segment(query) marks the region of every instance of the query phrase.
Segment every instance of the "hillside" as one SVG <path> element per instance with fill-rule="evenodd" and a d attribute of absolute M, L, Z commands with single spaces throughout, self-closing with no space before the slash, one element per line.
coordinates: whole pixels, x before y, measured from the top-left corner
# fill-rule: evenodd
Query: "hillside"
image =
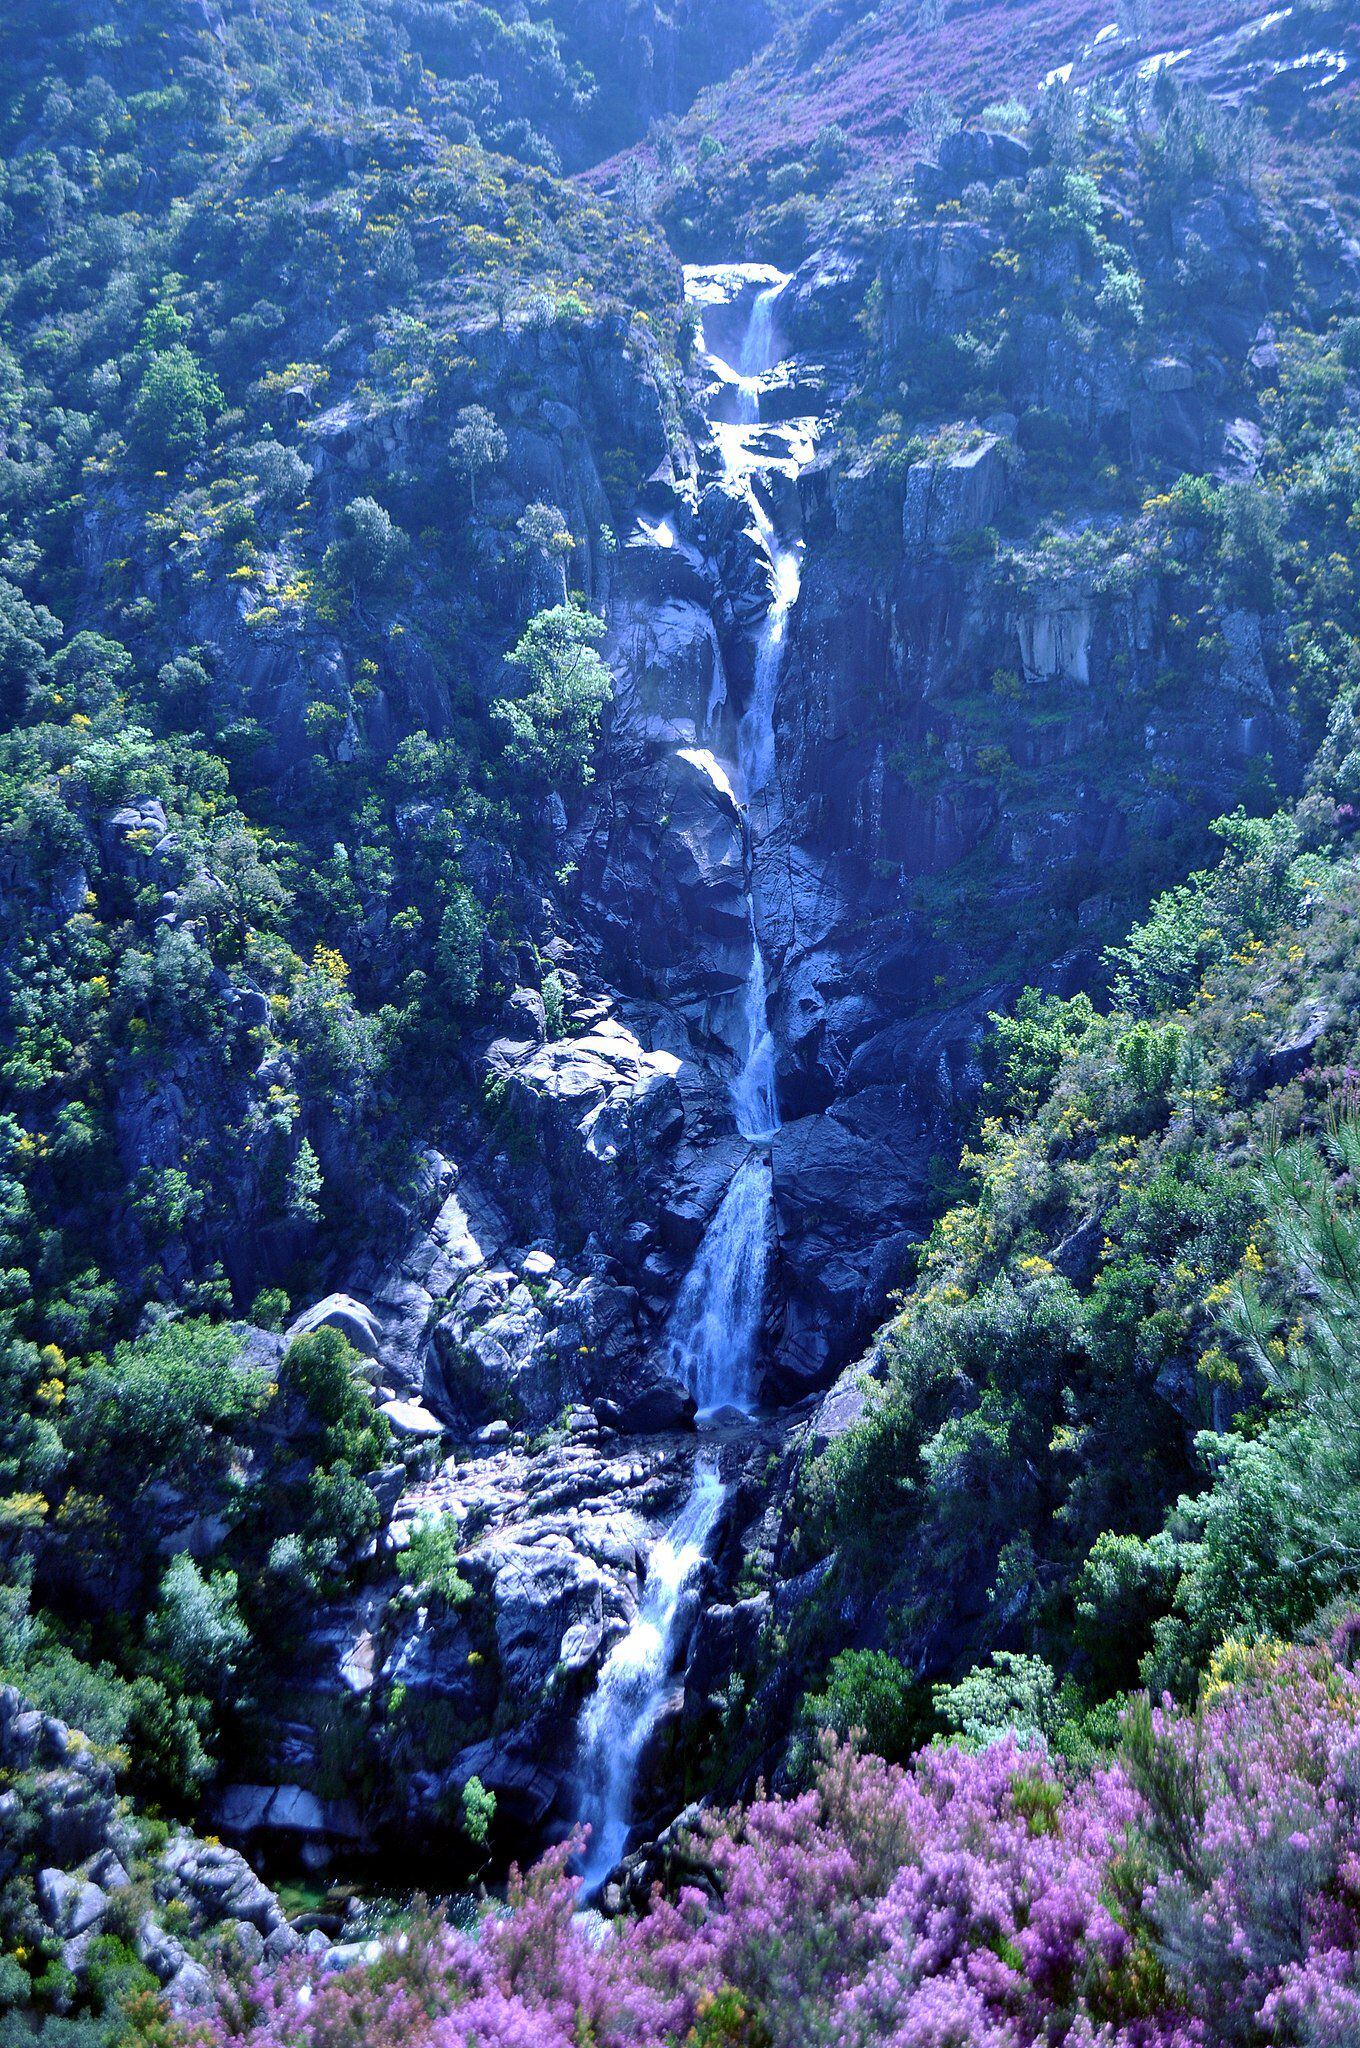
<path fill-rule="evenodd" d="M 691 113 L 667 130 L 648 155 L 661 187 L 665 216 L 684 253 L 727 253 L 735 240 L 792 265 L 824 236 L 827 221 L 850 211 L 882 208 L 911 162 L 930 153 L 945 125 L 1009 105 L 1030 108 L 1047 82 L 1108 94 L 1163 67 L 1215 95 L 1248 95 L 1270 115 L 1274 146 L 1286 160 L 1355 143 L 1356 27 L 1346 6 L 1321 4 L 1271 11 L 1242 0 L 1196 6 L 1163 0 L 1154 5 L 1052 7 L 1043 0 L 1021 0 L 1007 7 L 897 0 L 871 10 L 829 0 L 798 10 L 742 70 L 702 94 Z M 607 164 L 597 176 L 609 181 L 619 167 Z"/>

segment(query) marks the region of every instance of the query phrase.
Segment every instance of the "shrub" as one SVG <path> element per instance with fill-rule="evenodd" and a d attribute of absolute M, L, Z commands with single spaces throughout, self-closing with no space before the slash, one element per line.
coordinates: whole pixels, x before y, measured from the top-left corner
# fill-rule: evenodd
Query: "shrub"
<path fill-rule="evenodd" d="M 709 1887 L 661 1898 L 602 1942 L 582 1921 L 565 1849 L 553 1853 L 469 1934 L 422 1922 L 370 1967 L 334 1974 L 310 1961 L 222 2007 L 203 2035 L 216 2048 L 360 2041 L 396 2048 L 484 2048 L 520 2040 L 540 2048 L 672 2048 L 679 2042 L 791 2043 L 833 2040 L 844 2048 L 1021 2048 L 1040 2040 L 1077 2048 L 1237 2048 L 1265 2041 L 1343 2042 L 1360 2027 L 1360 1909 L 1350 1877 L 1360 1840 L 1355 1758 L 1360 1737 L 1360 1681 L 1326 1652 L 1277 1651 L 1252 1659 L 1198 1716 L 1137 1704 L 1127 1717 L 1124 1752 L 1110 1767 L 1061 1778 L 1043 1753 L 1005 1737 L 972 1754 L 951 1746 L 922 1752 L 905 1771 L 828 1743 L 812 1789 L 706 1819 L 689 1851 Z"/>
<path fill-rule="evenodd" d="M 810 1773 L 820 1735 L 828 1731 L 842 1741 L 854 1734 L 866 1749 L 891 1761 L 905 1758 L 923 1737 L 928 1716 L 924 1692 L 905 1665 L 885 1651 L 848 1650 L 838 1653 L 828 1668 L 821 1689 L 804 1694 L 799 1710 L 800 1733 L 795 1739 L 795 1768 L 799 1775 Z"/>
<path fill-rule="evenodd" d="M 460 1551 L 460 1523 L 453 1515 L 432 1515 L 420 1519 L 412 1527 L 410 1541 L 403 1559 L 403 1571 L 417 1597 L 436 1599 L 450 1606 L 460 1605 L 472 1597 L 472 1588 L 458 1570 Z"/>

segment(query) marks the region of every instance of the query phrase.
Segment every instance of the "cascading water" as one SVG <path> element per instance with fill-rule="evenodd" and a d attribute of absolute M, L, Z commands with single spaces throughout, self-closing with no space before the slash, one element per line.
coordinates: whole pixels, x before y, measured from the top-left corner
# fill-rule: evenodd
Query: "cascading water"
<path fill-rule="evenodd" d="M 666 1337 L 673 1372 L 689 1387 L 702 1417 L 728 1407 L 750 1412 L 768 1260 L 773 1183 L 768 1147 L 779 1127 L 774 1039 L 769 1025 L 767 972 L 748 884 L 752 945 L 751 964 L 737 1003 L 738 1069 L 730 1086 L 735 1122 L 753 1149 L 736 1173 L 709 1227 L 671 1313 Z M 797 550 L 784 545 L 752 479 L 764 460 L 749 448 L 747 432 L 738 424 L 717 434 L 728 481 L 743 484 L 772 570 L 771 600 L 757 637 L 751 698 L 739 726 L 737 771 L 747 808 L 773 776 L 775 699 L 788 622 L 800 588 L 800 560 Z M 740 350 L 740 381 L 756 387 L 779 358 L 774 314 L 782 279 L 757 292 Z M 731 381 L 731 367 L 707 352 L 721 383 Z"/>
<path fill-rule="evenodd" d="M 797 601 L 801 580 L 801 567 L 797 550 L 781 545 L 772 521 L 753 494 L 758 526 L 771 561 L 773 576 L 772 599 L 761 628 L 757 644 L 751 698 L 738 732 L 739 766 L 747 804 L 768 785 L 774 770 L 774 720 L 775 698 L 789 617 Z"/>
<path fill-rule="evenodd" d="M 779 1127 L 776 1082 L 774 1037 L 768 1022 L 768 993 L 764 957 L 752 919 L 752 963 L 741 993 L 741 1020 L 744 1037 L 743 1059 L 731 1089 L 737 1129 L 749 1142 L 767 1145 Z"/>
<path fill-rule="evenodd" d="M 733 1177 L 673 1306 L 665 1337 L 673 1372 L 691 1390 L 701 1418 L 729 1407 L 751 1412 L 771 1233 L 773 1181 L 769 1146 L 779 1126 L 774 1043 L 767 1016 L 767 976 L 748 878 L 752 963 L 737 1000 L 737 1070 L 730 1087 L 735 1122 L 751 1149 Z M 660 1715 L 686 1617 L 686 1594 L 693 1589 L 724 1495 L 715 1468 L 700 1460 L 685 1508 L 651 1551 L 637 1619 L 606 1659 L 581 1724 L 581 1817 L 592 1829 L 581 1878 L 588 1897 L 601 1887 L 627 1846 L 638 1765 Z M 752 480 L 758 470 L 794 475 L 812 453 L 812 433 L 785 427 L 790 453 L 783 461 L 748 446 L 760 419 L 760 380 L 778 361 L 775 304 L 783 279 L 757 292 L 739 353 L 740 369 L 706 352 L 721 389 L 735 392 L 736 422 L 715 429 L 728 480 L 745 488 L 772 571 L 771 603 L 759 630 L 750 703 L 739 725 L 736 772 L 748 814 L 752 798 L 773 776 L 775 698 L 788 622 L 799 592 L 800 554 L 783 544 Z M 696 746 L 681 751 L 733 799 L 733 780 L 710 750 Z M 659 545 L 672 545 L 674 534 L 651 528 L 648 535 Z"/>
<path fill-rule="evenodd" d="M 724 1495 L 716 1470 L 706 1465 L 696 1469 L 693 1488 L 680 1515 L 652 1549 L 636 1620 L 610 1652 L 582 1718 L 581 1817 L 590 1827 L 590 1837 L 581 1872 L 583 1890 L 588 1897 L 602 1886 L 623 1853 L 630 1829 L 633 1790 L 642 1753 L 655 1728 L 669 1678 L 686 1597 L 694 1586 Z"/>
<path fill-rule="evenodd" d="M 669 1327 L 669 1349 L 673 1372 L 689 1386 L 702 1419 L 722 1409 L 750 1410 L 753 1400 L 752 1379 L 764 1302 L 772 1195 L 772 1173 L 768 1152 L 755 1148 L 739 1167 L 708 1230 L 672 1309 Z"/>
<path fill-rule="evenodd" d="M 785 280 L 781 279 L 757 293 L 741 350 L 738 368 L 744 377 L 759 378 L 775 367 L 781 358 L 776 325 L 776 305 Z"/>

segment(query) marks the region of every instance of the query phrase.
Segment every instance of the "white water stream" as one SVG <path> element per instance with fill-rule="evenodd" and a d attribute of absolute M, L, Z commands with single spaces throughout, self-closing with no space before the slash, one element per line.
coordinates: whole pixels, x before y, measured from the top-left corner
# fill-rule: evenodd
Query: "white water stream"
<path fill-rule="evenodd" d="M 735 1175 L 706 1233 L 671 1312 L 666 1339 L 674 1373 L 690 1387 L 702 1418 L 726 1407 L 750 1413 L 764 1300 L 773 1193 L 768 1147 L 779 1127 L 775 1047 L 769 1023 L 767 970 L 748 880 L 751 964 L 738 998 L 735 1039 L 739 1064 L 730 1085 L 736 1127 L 752 1148 Z M 776 694 L 790 616 L 799 596 L 801 552 L 781 539 L 761 488 L 777 472 L 793 476 L 812 453 L 812 435 L 793 428 L 775 448 L 758 446 L 760 382 L 780 360 L 775 311 L 783 279 L 766 275 L 751 307 L 735 370 L 701 342 L 720 388 L 737 379 L 754 397 L 755 422 L 719 427 L 716 436 L 727 481 L 746 490 L 753 524 L 771 567 L 771 600 L 757 633 L 750 699 L 738 726 L 736 780 L 747 808 L 774 776 Z M 701 306 L 715 273 L 691 273 L 691 292 Z"/>
<path fill-rule="evenodd" d="M 671 1311 L 665 1338 L 673 1372 L 692 1392 L 701 1420 L 727 1408 L 751 1413 L 770 1244 L 773 1189 L 769 1144 L 779 1127 L 774 1039 L 769 1024 L 767 974 L 748 878 L 752 963 L 736 1002 L 737 1068 L 730 1085 L 735 1124 L 750 1148 L 713 1217 Z M 638 1766 L 661 1713 L 687 1614 L 686 1597 L 697 1576 L 724 1497 L 717 1471 L 701 1458 L 686 1505 L 649 1555 L 637 1619 L 607 1657 L 581 1723 L 581 1817 L 592 1829 L 581 1876 L 586 1897 L 600 1888 L 627 1847 Z M 735 779 L 746 807 L 773 777 L 775 700 L 788 623 L 800 589 L 800 552 L 782 541 L 756 484 L 762 474 L 795 475 L 811 455 L 815 439 L 806 424 L 783 431 L 784 455 L 750 445 L 760 434 L 760 382 L 780 359 L 774 309 L 783 278 L 764 271 L 735 366 L 705 351 L 720 386 L 737 388 L 738 422 L 715 430 L 727 480 L 744 487 L 771 570 L 771 602 L 758 631 L 750 701 L 738 727 Z M 734 801 L 734 777 L 708 748 L 689 748 L 684 755 Z M 713 272 L 690 274 L 691 295 L 702 306 Z"/>
<path fill-rule="evenodd" d="M 652 1548 L 637 1616 L 628 1632 L 615 1644 L 601 1670 L 596 1689 L 585 1705 L 581 1729 L 581 1814 L 592 1830 L 581 1872 L 583 1895 L 592 1896 L 609 1876 L 625 1850 L 630 1829 L 633 1788 L 642 1752 L 659 1719 L 685 1600 L 698 1575 L 724 1493 L 715 1469 L 696 1466 L 692 1491 L 676 1520 Z"/>

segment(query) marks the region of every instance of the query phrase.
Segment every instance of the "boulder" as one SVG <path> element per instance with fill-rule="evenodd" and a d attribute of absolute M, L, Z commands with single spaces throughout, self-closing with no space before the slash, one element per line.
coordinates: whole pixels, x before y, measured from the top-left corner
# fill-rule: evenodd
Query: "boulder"
<path fill-rule="evenodd" d="M 668 1375 L 659 1375 L 632 1391 L 624 1391 L 616 1398 L 597 1400 L 594 1410 L 600 1421 L 624 1433 L 650 1434 L 692 1427 L 697 1405 L 689 1391 Z"/>
<path fill-rule="evenodd" d="M 1032 158 L 1028 144 L 1007 132 L 965 127 L 945 135 L 938 145 L 935 162 L 925 161 L 916 164 L 913 175 L 917 196 L 929 204 L 962 196 L 968 186 L 979 182 L 990 186 L 1007 177 L 1022 181 L 1026 178 Z"/>
<path fill-rule="evenodd" d="M 496 1570 L 493 1589 L 496 1608 L 495 1631 L 501 1672 L 508 1695 L 523 1700 L 535 1699 L 548 1684 L 562 1658 L 564 1638 L 585 1626 L 600 1631 L 603 1620 L 601 1572 L 595 1562 L 575 1549 L 565 1536 L 550 1536 L 534 1544 L 510 1544 Z"/>
<path fill-rule="evenodd" d="M 444 1425 L 439 1418 L 421 1403 L 412 1399 L 390 1399 L 379 1404 L 379 1412 L 385 1416 L 392 1431 L 400 1438 L 421 1440 L 439 1436 L 443 1433 Z"/>
<path fill-rule="evenodd" d="M 266 1936 L 285 1921 L 280 1902 L 237 1851 L 223 1845 L 206 1843 L 188 1834 L 180 1832 L 162 1853 L 159 1868 L 194 1905 L 202 1921 L 213 1923 L 226 1920 L 246 1922 Z"/>
<path fill-rule="evenodd" d="M 854 1428 L 861 1420 L 867 1408 L 869 1396 L 869 1378 L 864 1364 L 857 1361 L 843 1370 L 823 1397 L 816 1411 L 806 1442 L 806 1456 L 815 1457 L 831 1443 Z"/>
<path fill-rule="evenodd" d="M 796 351 L 842 349 L 855 334 L 855 321 L 871 281 L 872 271 L 863 253 L 832 243 L 813 252 L 798 268 L 780 294 L 777 306 L 778 325 Z"/>
<path fill-rule="evenodd" d="M 373 1310 L 348 1294 L 336 1293 L 327 1296 L 300 1314 L 289 1326 L 286 1334 L 290 1340 L 325 1327 L 336 1328 L 360 1354 L 367 1357 L 378 1357 L 380 1349 L 379 1329 Z"/>
<path fill-rule="evenodd" d="M 343 1800 L 322 1799 L 316 1793 L 295 1784 L 265 1784 L 237 1782 L 223 1786 L 212 1804 L 215 1818 L 224 1831 L 241 1839 L 270 1834 L 322 1841 L 352 1842 L 362 1838 L 362 1829 L 352 1808 Z"/>
<path fill-rule="evenodd" d="M 36 1887 L 39 1906 L 48 1925 L 61 1937 L 78 1936 L 99 1922 L 107 1908 L 108 1896 L 101 1887 L 87 1878 L 51 1866 L 38 1872 Z"/>

